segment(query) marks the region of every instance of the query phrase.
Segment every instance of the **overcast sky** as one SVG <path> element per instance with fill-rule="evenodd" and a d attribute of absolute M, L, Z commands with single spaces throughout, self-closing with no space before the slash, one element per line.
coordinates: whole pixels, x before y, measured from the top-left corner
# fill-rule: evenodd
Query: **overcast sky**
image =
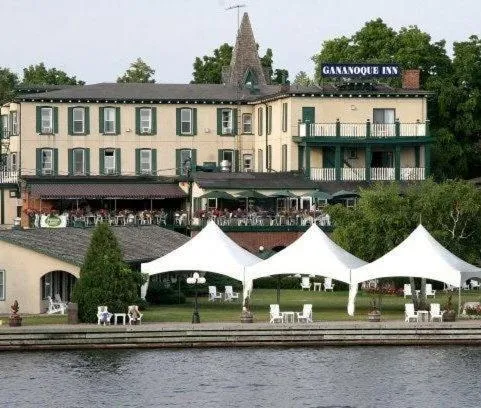
<path fill-rule="evenodd" d="M 247 5 L 240 12 L 248 11 L 261 56 L 269 46 L 274 51 L 274 68 L 288 68 L 291 80 L 300 69 L 312 74 L 315 68 L 311 58 L 320 48 L 323 41 L 343 35 L 349 36 L 360 29 L 366 21 L 380 17 L 390 26 L 397 30 L 402 26 L 417 25 L 432 36 L 435 41 L 446 39 L 449 55 L 453 42 L 466 40 L 472 34 L 481 35 L 481 0 L 237 0 L 1 0 L 2 40 L 0 66 L 7 67 L 20 74 L 23 67 L 43 61 L 49 67 L 56 67 L 89 83 L 112 82 L 129 67 L 131 62 L 140 57 L 156 70 L 155 77 L 158 83 L 188 83 L 192 78 L 192 65 L 195 57 L 209 54 L 223 42 L 234 44 L 237 27 L 237 12 L 225 8 L 237 4 Z"/>

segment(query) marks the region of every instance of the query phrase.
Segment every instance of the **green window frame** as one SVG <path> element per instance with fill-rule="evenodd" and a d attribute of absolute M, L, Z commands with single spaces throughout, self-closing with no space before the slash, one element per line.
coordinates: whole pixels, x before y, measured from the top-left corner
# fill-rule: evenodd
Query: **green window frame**
<path fill-rule="evenodd" d="M 0 300 L 4 301 L 6 296 L 6 287 L 5 283 L 6 277 L 6 272 L 4 269 L 0 269 Z"/>
<path fill-rule="evenodd" d="M 88 135 L 90 132 L 90 120 L 89 107 L 80 106 L 68 107 L 68 134 L 77 136 L 80 135 Z"/>
<path fill-rule="evenodd" d="M 135 107 L 135 117 L 136 135 L 155 135 L 157 132 L 157 111 L 156 107 Z"/>
<path fill-rule="evenodd" d="M 39 135 L 50 134 L 58 134 L 58 107 L 48 106 L 36 106 L 36 131 Z"/>
<path fill-rule="evenodd" d="M 287 103 L 283 103 L 282 106 L 282 130 L 283 132 L 287 132 L 287 130 L 288 124 L 287 126 L 288 118 L 288 105 Z"/>
<path fill-rule="evenodd" d="M 72 176 L 86 176 L 90 174 L 90 149 L 86 148 L 75 148 L 71 149 L 68 149 L 68 174 Z"/>
<path fill-rule="evenodd" d="M 269 105 L 267 108 L 267 113 L 266 117 L 267 123 L 267 134 L 270 135 L 272 131 L 272 106 Z"/>
<path fill-rule="evenodd" d="M 243 113 L 242 116 L 242 133 L 245 134 L 252 134 L 252 113 Z"/>
<path fill-rule="evenodd" d="M 266 169 L 269 170 L 267 171 L 272 170 L 272 145 L 268 145 L 267 148 L 267 158 Z"/>
<path fill-rule="evenodd" d="M 263 151 L 262 149 L 258 149 L 257 166 L 258 164 L 258 172 L 263 172 L 263 160 L 264 156 L 263 155 Z"/>
<path fill-rule="evenodd" d="M 58 175 L 58 149 L 55 148 L 46 147 L 42 148 L 36 148 L 36 175 L 41 176 L 47 176 Z"/>
<path fill-rule="evenodd" d="M 232 136 L 237 134 L 237 109 L 229 108 L 217 108 L 217 134 L 223 136 Z"/>
<path fill-rule="evenodd" d="M 196 149 L 176 149 L 176 175 L 187 176 L 187 171 L 191 172 L 192 170 L 196 168 L 197 158 L 197 153 Z M 188 170 L 186 166 L 188 163 L 185 161 L 190 160 L 190 166 Z"/>
<path fill-rule="evenodd" d="M 281 171 L 285 172 L 286 170 L 287 172 L 287 166 L 288 148 L 287 144 L 283 144 L 282 146 L 282 150 L 281 154 L 282 158 Z"/>
<path fill-rule="evenodd" d="M 219 149 L 218 152 L 218 165 L 220 166 L 222 161 L 224 160 L 228 160 L 231 164 L 230 171 L 233 172 L 238 172 L 239 170 L 239 151 L 235 149 Z"/>
<path fill-rule="evenodd" d="M 156 149 L 144 148 L 138 148 L 135 152 L 135 163 L 136 175 L 156 175 L 157 171 L 157 153 Z"/>
<path fill-rule="evenodd" d="M 263 135 L 263 108 L 261 107 L 259 107 L 257 111 L 257 115 L 258 119 L 257 118 L 258 126 L 258 135 L 261 136 Z"/>
<path fill-rule="evenodd" d="M 104 175 L 121 175 L 121 148 L 100 148 L 99 151 L 99 174 Z"/>
<path fill-rule="evenodd" d="M 119 135 L 121 131 L 121 116 L 120 107 L 107 106 L 105 107 L 99 107 L 99 133 L 106 135 Z"/>
<path fill-rule="evenodd" d="M 179 136 L 193 136 L 197 134 L 197 108 L 182 107 L 176 109 L 176 134 Z"/>

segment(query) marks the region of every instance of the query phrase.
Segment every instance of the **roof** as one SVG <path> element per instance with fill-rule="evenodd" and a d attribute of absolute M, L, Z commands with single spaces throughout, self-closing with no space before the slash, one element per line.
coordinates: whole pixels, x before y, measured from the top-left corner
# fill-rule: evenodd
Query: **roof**
<path fill-rule="evenodd" d="M 195 182 L 203 189 L 273 189 L 277 190 L 294 189 L 318 189 L 318 183 L 310 180 L 302 173 L 290 172 L 259 173 L 253 172 L 232 173 L 228 172 L 207 172 L 205 173 L 195 173 L 193 176 Z"/>
<path fill-rule="evenodd" d="M 133 198 L 137 199 L 152 198 L 182 198 L 186 197 L 186 193 L 177 185 L 173 184 L 147 183 L 44 183 L 40 184 L 30 184 L 30 194 L 35 197 L 52 199 L 73 198 L 91 199 L 100 198 L 107 198 L 126 199 Z"/>
<path fill-rule="evenodd" d="M 55 229 L 41 228 L 37 229 L 21 230 L 14 229 L 8 230 L 0 230 L 0 240 L 50 256 L 78 266 L 82 265 L 94 228 L 74 228 L 70 227 Z M 174 250 L 189 240 L 188 236 L 167 229 L 152 225 L 130 227 L 124 226 L 112 227 L 122 249 L 125 261 L 130 263 L 148 261 L 162 256 Z"/>

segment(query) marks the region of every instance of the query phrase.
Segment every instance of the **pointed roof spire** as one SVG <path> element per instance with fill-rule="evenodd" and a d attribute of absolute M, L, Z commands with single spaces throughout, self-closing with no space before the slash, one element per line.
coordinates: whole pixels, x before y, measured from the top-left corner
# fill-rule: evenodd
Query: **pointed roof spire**
<path fill-rule="evenodd" d="M 258 55 L 256 42 L 253 33 L 249 18 L 247 13 L 244 13 L 242 19 L 237 35 L 236 43 L 233 52 L 229 72 L 225 82 L 232 85 L 244 85 L 247 80 L 254 81 L 259 85 L 266 85 L 266 81 L 261 63 Z"/>

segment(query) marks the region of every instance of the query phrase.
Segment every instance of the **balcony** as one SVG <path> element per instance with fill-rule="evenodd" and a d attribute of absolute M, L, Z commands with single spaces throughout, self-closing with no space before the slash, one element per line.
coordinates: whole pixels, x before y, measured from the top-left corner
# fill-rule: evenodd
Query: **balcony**
<path fill-rule="evenodd" d="M 425 137 L 429 136 L 429 120 L 423 123 L 419 122 L 413 123 L 402 123 L 398 121 L 394 123 L 372 123 L 369 121 L 362 123 L 342 123 L 339 121 L 332 123 L 299 123 L 299 137 L 334 137 L 356 139 L 376 138 L 377 139 L 385 138 L 408 137 Z"/>
<path fill-rule="evenodd" d="M 358 168 L 344 167 L 340 169 L 340 180 L 336 180 L 336 168 L 310 168 L 310 176 L 311 180 L 322 181 L 366 181 L 366 167 Z M 369 168 L 370 180 L 375 181 L 381 181 L 396 180 L 395 176 L 396 172 L 394 167 L 378 167 L 376 168 Z M 425 180 L 425 167 L 400 167 L 400 180 L 404 181 Z"/>
<path fill-rule="evenodd" d="M 0 184 L 16 184 L 18 181 L 18 172 L 16 171 L 0 171 Z"/>

